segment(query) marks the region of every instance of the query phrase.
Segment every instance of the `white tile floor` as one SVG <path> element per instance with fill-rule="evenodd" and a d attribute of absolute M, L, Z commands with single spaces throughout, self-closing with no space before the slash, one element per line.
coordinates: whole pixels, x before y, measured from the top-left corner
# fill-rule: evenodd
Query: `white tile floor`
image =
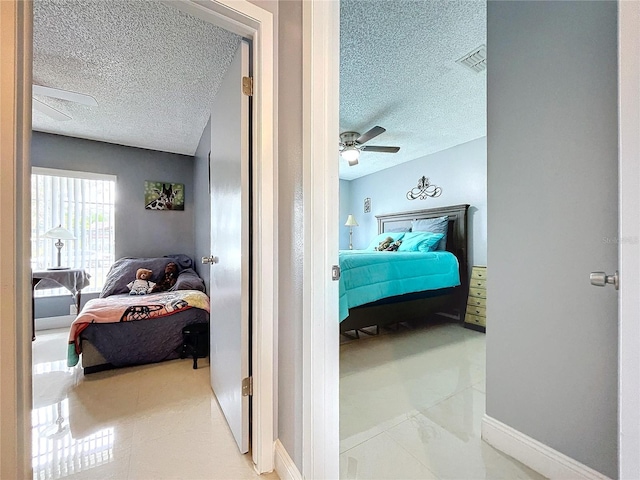
<path fill-rule="evenodd" d="M 250 457 L 239 453 L 209 385 L 208 359 L 198 359 L 198 370 L 193 370 L 191 360 L 178 360 L 93 374 L 85 377 L 80 368 L 66 368 L 67 329 L 40 332 L 33 346 L 34 409 L 32 414 L 33 432 L 33 460 L 34 478 L 43 480 L 69 477 L 73 479 L 138 479 L 142 480 L 171 479 L 278 479 L 276 474 L 258 476 L 253 470 Z"/>
<path fill-rule="evenodd" d="M 513 459 L 497 451 L 481 440 L 480 427 L 485 410 L 485 334 L 463 328 L 459 323 L 442 322 L 361 339 L 341 344 L 340 351 L 340 474 L 342 479 L 544 479 L 540 475 Z"/>

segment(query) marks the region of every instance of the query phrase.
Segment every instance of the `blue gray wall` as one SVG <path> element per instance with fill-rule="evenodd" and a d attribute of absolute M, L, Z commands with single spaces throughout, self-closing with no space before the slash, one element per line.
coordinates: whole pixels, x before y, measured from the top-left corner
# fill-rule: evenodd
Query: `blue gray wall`
<path fill-rule="evenodd" d="M 278 266 L 279 272 L 278 303 L 278 437 L 300 471 L 302 471 L 302 348 L 303 340 L 302 333 L 303 235 L 304 226 L 302 184 L 302 135 L 302 4 L 300 0 L 286 1 L 279 10 L 278 49 L 278 213 Z"/>
<path fill-rule="evenodd" d="M 617 429 L 618 355 L 617 294 L 612 288 L 598 289 L 589 285 L 589 271 L 601 269 L 611 273 L 617 266 L 617 242 L 604 240 L 617 238 L 617 2 L 515 2 L 489 1 L 488 6 L 488 140 L 489 272 L 487 282 L 487 353 L 486 412 L 491 417 L 612 478 L 617 478 Z"/>
<path fill-rule="evenodd" d="M 349 214 L 353 214 L 359 224 L 360 220 L 363 216 L 361 207 L 358 211 L 357 206 L 353 206 L 351 202 L 351 181 L 341 180 L 339 182 L 339 249 L 346 250 L 349 246 L 349 228 L 344 225 Z M 360 227 L 354 227 L 356 230 Z"/>
<path fill-rule="evenodd" d="M 204 256 L 208 256 L 212 254 L 210 245 L 211 233 L 211 204 L 209 190 L 209 153 L 211 149 L 211 118 L 209 118 L 202 135 L 194 157 L 194 185 L 195 243 L 195 254 L 196 270 L 200 276 L 204 279 L 207 292 L 210 292 L 210 267 L 201 263 L 200 259 Z"/>
<path fill-rule="evenodd" d="M 33 131 L 31 150 L 31 162 L 35 166 L 116 175 L 115 254 L 116 258 L 127 256 L 159 256 L 176 253 L 185 253 L 193 256 L 195 251 L 194 230 L 194 166 L 193 157 L 99 142 Z M 153 211 L 144 209 L 144 180 L 168 181 L 185 185 L 185 211 Z M 59 305 L 53 300 L 46 301 L 46 311 L 40 306 L 40 299 L 36 303 L 36 315 L 45 317 L 69 314 L 69 298 L 64 297 Z M 89 299 L 89 295 L 83 295 L 83 299 Z"/>
<path fill-rule="evenodd" d="M 469 233 L 469 261 L 471 265 L 486 265 L 487 253 L 487 148 L 486 136 L 478 139 L 408 162 L 351 181 L 348 189 L 350 197 L 349 212 L 354 214 L 360 226 L 354 228 L 353 239 L 354 249 L 364 249 L 377 233 L 377 224 L 376 215 L 460 204 L 470 204 L 468 229 Z M 419 178 L 425 175 L 432 183 L 441 187 L 443 191 L 440 197 L 423 200 L 408 200 L 406 196 L 408 191 L 416 186 Z M 344 226 L 345 220 L 341 204 L 340 233 L 340 249 L 348 248 L 348 227 Z M 366 197 L 371 198 L 371 213 L 364 214 L 363 205 Z M 343 184 L 341 180 L 341 202 Z M 346 231 L 346 244 L 344 241 Z"/>

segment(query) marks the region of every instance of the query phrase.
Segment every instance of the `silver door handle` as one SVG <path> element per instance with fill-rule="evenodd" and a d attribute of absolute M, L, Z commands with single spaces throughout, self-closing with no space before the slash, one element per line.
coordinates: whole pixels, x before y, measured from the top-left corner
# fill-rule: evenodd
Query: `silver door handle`
<path fill-rule="evenodd" d="M 592 272 L 590 275 L 590 281 L 591 285 L 598 286 L 602 287 L 610 284 L 614 285 L 616 290 L 620 289 L 619 288 L 619 279 L 618 270 L 612 275 L 608 275 L 604 272 Z"/>
<path fill-rule="evenodd" d="M 219 262 L 219 258 L 216 256 L 204 256 L 206 257 L 202 257 L 201 262 L 203 264 L 216 264 Z"/>

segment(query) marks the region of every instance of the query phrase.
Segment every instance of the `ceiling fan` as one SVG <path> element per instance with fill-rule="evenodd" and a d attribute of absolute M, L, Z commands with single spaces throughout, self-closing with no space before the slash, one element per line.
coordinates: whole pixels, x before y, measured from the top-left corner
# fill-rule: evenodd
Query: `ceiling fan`
<path fill-rule="evenodd" d="M 382 146 L 372 146 L 364 145 L 365 143 L 386 131 L 383 127 L 375 126 L 368 131 L 361 135 L 356 132 L 344 132 L 340 134 L 340 142 L 339 144 L 341 157 L 348 161 L 349 166 L 357 165 L 361 152 L 365 151 L 385 153 L 395 153 L 399 151 L 400 147 Z"/>
<path fill-rule="evenodd" d="M 95 98 L 89 95 L 55 88 L 38 85 L 32 85 L 32 94 L 37 95 L 42 95 L 54 98 L 57 98 L 90 106 L 97 106 L 98 104 Z M 70 116 L 48 105 L 34 97 L 32 107 L 55 120 L 62 121 L 66 121 L 71 119 Z"/>

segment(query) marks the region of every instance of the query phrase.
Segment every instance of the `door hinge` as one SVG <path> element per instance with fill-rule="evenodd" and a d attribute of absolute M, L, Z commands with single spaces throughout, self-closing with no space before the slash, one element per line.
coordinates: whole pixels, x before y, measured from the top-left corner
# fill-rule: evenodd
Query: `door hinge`
<path fill-rule="evenodd" d="M 242 380 L 242 396 L 252 396 L 253 394 L 253 386 L 252 377 L 247 377 Z"/>
<path fill-rule="evenodd" d="M 333 281 L 337 281 L 339 280 L 341 275 L 341 271 L 339 265 L 333 265 L 332 268 L 332 279 Z"/>
<path fill-rule="evenodd" d="M 246 76 L 242 78 L 242 89 L 243 93 L 247 96 L 252 96 L 253 94 L 253 81 L 252 77 L 246 77 Z"/>

